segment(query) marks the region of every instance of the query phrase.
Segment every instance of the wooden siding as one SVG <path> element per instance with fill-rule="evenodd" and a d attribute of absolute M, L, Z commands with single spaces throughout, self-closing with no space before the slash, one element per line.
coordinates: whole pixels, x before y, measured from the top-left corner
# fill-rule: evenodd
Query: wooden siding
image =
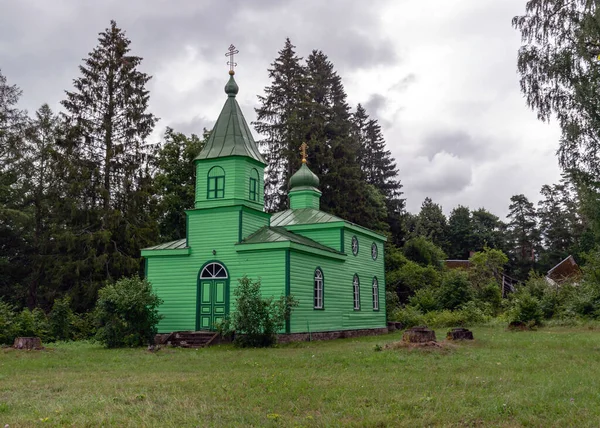
<path fill-rule="evenodd" d="M 146 260 L 148 267 L 147 276 L 158 295 L 164 302 L 158 309 L 164 317 L 158 327 L 160 333 L 196 329 L 197 281 L 199 272 L 203 265 L 212 261 L 219 262 L 227 268 L 229 275 L 230 299 L 230 311 L 234 309 L 233 291 L 238 284 L 238 279 L 246 275 L 254 280 L 261 279 L 263 295 L 277 298 L 285 292 L 285 250 L 281 249 L 253 252 L 237 253 L 234 246 L 238 239 L 240 206 L 215 210 L 193 210 L 188 212 L 188 240 L 192 253 L 188 256 L 152 257 Z"/>
<path fill-rule="evenodd" d="M 196 208 L 202 208 L 212 206 L 221 206 L 242 201 L 246 205 L 262 210 L 264 206 L 264 169 L 259 163 L 249 158 L 239 157 L 230 157 L 226 158 L 219 158 L 197 161 L 196 166 L 196 179 L 195 204 Z M 215 166 L 219 166 L 225 170 L 225 190 L 223 199 L 207 199 L 207 175 L 210 169 Z M 251 201 L 249 198 L 249 181 L 253 169 L 258 170 L 259 180 L 257 187 L 258 201 Z"/>
<path fill-rule="evenodd" d="M 242 234 L 241 236 L 243 240 L 262 227 L 267 226 L 269 221 L 267 217 L 247 211 L 242 211 Z"/>
<path fill-rule="evenodd" d="M 341 243 L 341 234 L 342 236 L 341 228 L 335 227 L 330 228 L 326 229 L 304 230 L 295 230 L 292 226 L 285 229 L 287 229 L 299 235 L 301 235 L 313 240 L 321 244 L 342 252 Z"/>
<path fill-rule="evenodd" d="M 345 247 L 351 249 L 351 237 L 356 234 L 359 241 L 359 255 L 353 256 L 350 250 L 346 261 L 327 260 L 313 255 L 291 251 L 290 291 L 300 303 L 293 313 L 290 328 L 291 333 L 314 331 L 324 331 L 386 327 L 385 302 L 385 287 L 383 259 L 383 242 L 378 242 L 379 255 L 376 261 L 372 260 L 370 248 L 374 239 L 345 230 Z M 323 271 L 324 283 L 324 310 L 315 310 L 313 302 L 313 285 L 314 271 L 318 266 Z M 353 298 L 353 277 L 355 273 L 360 277 L 360 299 L 361 307 L 359 311 L 354 311 Z M 375 275 L 378 279 L 379 291 L 379 311 L 373 311 L 372 282 Z"/>

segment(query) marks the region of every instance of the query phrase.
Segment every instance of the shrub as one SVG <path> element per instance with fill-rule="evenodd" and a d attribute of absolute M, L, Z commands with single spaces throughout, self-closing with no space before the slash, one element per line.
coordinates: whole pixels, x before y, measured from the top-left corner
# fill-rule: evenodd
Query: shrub
<path fill-rule="evenodd" d="M 410 305 L 415 307 L 423 313 L 425 313 L 439 309 L 438 298 L 437 294 L 431 287 L 427 287 L 419 290 L 409 299 Z"/>
<path fill-rule="evenodd" d="M 43 342 L 50 341 L 52 337 L 51 338 L 47 317 L 43 310 L 39 308 L 32 309 L 32 311 L 28 309 L 23 309 L 16 317 L 17 328 L 16 332 L 17 336 L 28 337 L 39 337 Z"/>
<path fill-rule="evenodd" d="M 50 334 L 54 340 L 70 340 L 74 338 L 75 334 L 75 324 L 76 318 L 70 307 L 70 299 L 66 297 L 62 299 L 55 299 L 52 309 L 48 316 L 48 321 Z"/>
<path fill-rule="evenodd" d="M 469 280 L 468 274 L 462 270 L 447 270 L 444 275 L 441 286 L 438 293 L 438 301 L 441 308 L 451 310 L 455 309 L 473 299 L 473 290 Z"/>
<path fill-rule="evenodd" d="M 397 309 L 393 316 L 393 321 L 400 322 L 404 328 L 407 328 L 415 326 L 424 324 L 424 317 L 422 312 L 417 308 L 413 306 L 407 306 Z"/>
<path fill-rule="evenodd" d="M 386 291 L 386 315 L 387 319 L 392 319 L 394 312 L 400 307 L 400 303 L 398 295 L 395 291 Z"/>
<path fill-rule="evenodd" d="M 14 338 L 18 336 L 18 332 L 19 328 L 17 320 L 17 314 L 14 307 L 8 303 L 7 303 L 0 299 L 0 344 L 14 344 Z"/>
<path fill-rule="evenodd" d="M 226 333 L 231 331 L 235 332 L 234 345 L 242 347 L 268 347 L 276 343 L 276 333 L 284 328 L 285 321 L 289 319 L 293 308 L 299 305 L 293 296 L 282 296 L 276 301 L 273 297 L 263 298 L 260 289 L 261 285 L 260 280 L 254 282 L 249 278 L 245 276 L 239 280 L 239 286 L 233 291 L 236 299 L 236 308 L 230 320 L 226 320 L 220 328 L 222 332 Z"/>
<path fill-rule="evenodd" d="M 158 306 L 163 302 L 152 291 L 150 283 L 136 276 L 134 277 L 121 279 L 115 283 L 107 285 L 100 289 L 98 301 L 94 312 L 94 316 L 97 327 L 95 338 L 109 348 L 129 346 L 139 346 L 153 342 L 157 329 L 157 324 L 162 317 L 158 314 Z"/>
<path fill-rule="evenodd" d="M 542 323 L 543 314 L 539 300 L 526 291 L 521 291 L 513 298 L 511 306 L 508 312 L 508 319 L 511 324 L 522 324 L 530 326 L 541 325 Z"/>
<path fill-rule="evenodd" d="M 440 283 L 440 274 L 434 267 L 430 266 L 424 267 L 410 260 L 399 269 L 390 273 L 387 280 L 392 284 L 395 284 L 398 288 L 406 290 L 413 293 L 419 289 L 426 287 L 438 287 Z"/>
<path fill-rule="evenodd" d="M 502 293 L 499 284 L 494 280 L 492 280 L 489 282 L 480 289 L 476 291 L 475 298 L 483 304 L 487 304 L 489 306 L 491 314 L 497 315 L 500 310 L 502 306 Z"/>

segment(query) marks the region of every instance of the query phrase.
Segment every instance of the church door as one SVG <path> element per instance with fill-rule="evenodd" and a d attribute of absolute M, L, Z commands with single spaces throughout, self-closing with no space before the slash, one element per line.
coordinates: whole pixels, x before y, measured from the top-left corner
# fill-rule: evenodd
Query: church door
<path fill-rule="evenodd" d="M 198 281 L 198 300 L 197 311 L 196 330 L 209 330 L 214 331 L 218 323 L 222 321 L 228 312 L 229 294 L 229 280 L 227 271 L 223 265 L 217 262 L 208 264 L 201 270 Z"/>

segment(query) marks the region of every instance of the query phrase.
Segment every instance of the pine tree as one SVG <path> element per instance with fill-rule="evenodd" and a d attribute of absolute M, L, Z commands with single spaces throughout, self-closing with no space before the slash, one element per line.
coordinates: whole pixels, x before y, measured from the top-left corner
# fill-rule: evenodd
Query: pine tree
<path fill-rule="evenodd" d="M 154 183 L 157 195 L 159 199 L 157 208 L 161 241 L 165 241 L 181 239 L 186 237 L 186 217 L 185 210 L 194 208 L 195 186 L 195 171 L 194 160 L 203 147 L 209 134 L 205 129 L 204 140 L 193 134 L 189 137 L 172 129 L 167 127 L 164 137 L 164 141 L 153 162 L 157 171 L 154 178 Z"/>
<path fill-rule="evenodd" d="M 539 244 L 539 231 L 537 223 L 537 213 L 533 204 L 527 199 L 525 195 L 521 194 L 512 196 L 510 200 L 509 213 L 507 216 L 510 220 L 508 224 L 508 229 L 510 236 L 511 250 L 510 255 L 514 264 L 515 275 L 521 279 L 525 279 L 528 273 L 534 266 L 536 258 L 535 252 Z"/>
<path fill-rule="evenodd" d="M 506 253 L 509 249 L 506 237 L 506 225 L 495 215 L 491 213 L 484 208 L 480 208 L 471 212 L 472 222 L 472 231 L 473 235 L 472 246 L 472 251 L 483 251 L 487 247 L 493 249 L 498 249 Z"/>
<path fill-rule="evenodd" d="M 284 46 L 268 71 L 271 85 L 265 88 L 265 96 L 259 96 L 260 107 L 256 109 L 257 119 L 253 124 L 256 130 L 265 137 L 259 144 L 268 163 L 265 182 L 265 206 L 268 213 L 284 209 L 288 206 L 287 193 L 287 184 L 297 165 L 289 160 L 295 160 L 298 155 L 298 147 L 304 142 L 306 137 L 302 120 L 304 116 L 302 112 L 306 104 L 306 68 L 301 64 L 302 58 L 296 55 L 295 48 L 288 37 Z"/>
<path fill-rule="evenodd" d="M 85 310 L 95 300 L 98 287 L 105 281 L 140 272 L 141 266 L 140 249 L 155 242 L 157 235 L 152 206 L 153 202 L 149 162 L 154 150 L 146 141 L 158 119 L 148 111 L 149 93 L 145 86 L 151 77 L 137 69 L 143 58 L 130 55 L 129 40 L 112 20 L 110 27 L 100 34 L 98 45 L 79 68 L 82 76 L 74 80 L 74 91 L 68 91 L 62 104 L 66 110 L 67 133 L 60 146 L 61 164 L 65 195 L 59 206 L 68 224 L 56 235 L 63 260 L 55 277 L 60 279 L 60 287 L 74 296 L 74 305 Z"/>

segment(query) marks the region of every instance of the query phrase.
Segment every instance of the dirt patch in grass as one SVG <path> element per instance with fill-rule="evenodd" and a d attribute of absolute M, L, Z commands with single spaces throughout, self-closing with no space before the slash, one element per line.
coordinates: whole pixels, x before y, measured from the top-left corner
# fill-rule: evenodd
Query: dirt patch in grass
<path fill-rule="evenodd" d="M 457 347 L 456 345 L 447 341 L 435 342 L 437 341 L 431 341 L 420 343 L 414 343 L 401 341 L 397 341 L 386 344 L 383 349 L 387 350 L 406 349 L 411 350 L 415 349 L 448 351 L 456 349 Z"/>

